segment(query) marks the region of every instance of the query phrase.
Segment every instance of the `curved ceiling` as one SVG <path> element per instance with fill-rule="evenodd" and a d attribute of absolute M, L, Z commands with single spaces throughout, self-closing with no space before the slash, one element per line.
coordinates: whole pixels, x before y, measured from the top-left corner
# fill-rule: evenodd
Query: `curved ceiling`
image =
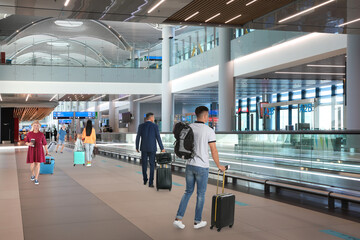
<path fill-rule="evenodd" d="M 7 53 L 7 57 L 17 64 L 52 64 L 57 63 L 61 65 L 98 66 L 115 66 L 122 65 L 128 61 L 130 54 L 131 47 L 122 36 L 109 26 L 103 23 L 93 20 L 76 21 L 74 20 L 59 20 L 51 18 L 52 19 L 45 19 L 33 22 L 17 31 L 5 40 L 2 49 Z"/>

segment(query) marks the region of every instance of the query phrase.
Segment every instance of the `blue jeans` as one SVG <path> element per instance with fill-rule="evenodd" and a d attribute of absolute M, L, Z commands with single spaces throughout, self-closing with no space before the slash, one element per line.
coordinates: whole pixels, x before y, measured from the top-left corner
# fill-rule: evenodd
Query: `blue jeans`
<path fill-rule="evenodd" d="M 195 213 L 195 223 L 201 222 L 202 218 L 202 213 L 205 200 L 205 196 L 207 185 L 208 179 L 209 169 L 190 165 L 186 165 L 186 189 L 180 203 L 176 218 L 180 220 L 184 216 L 189 200 L 191 196 L 194 191 L 195 182 L 197 186 L 197 197 Z"/>
<path fill-rule="evenodd" d="M 142 171 L 144 184 L 148 179 L 147 175 L 147 171 L 148 159 L 149 159 L 150 168 L 150 172 L 149 185 L 153 185 L 154 173 L 155 164 L 155 160 L 156 152 L 146 152 L 142 151 L 141 153 L 142 165 Z"/>
<path fill-rule="evenodd" d="M 91 164 L 93 151 L 94 147 L 94 144 L 85 143 L 85 154 L 87 162 L 90 162 Z"/>

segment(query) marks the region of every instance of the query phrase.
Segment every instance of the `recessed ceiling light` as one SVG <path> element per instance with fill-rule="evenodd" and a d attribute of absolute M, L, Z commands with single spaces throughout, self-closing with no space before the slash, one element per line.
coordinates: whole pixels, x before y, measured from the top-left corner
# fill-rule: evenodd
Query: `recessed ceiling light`
<path fill-rule="evenodd" d="M 215 15 L 204 21 L 207 22 L 208 22 L 213 19 L 219 16 L 221 14 L 219 13 Z"/>
<path fill-rule="evenodd" d="M 64 4 L 65 7 L 68 6 L 68 5 L 70 1 L 71 0 L 66 0 Z"/>
<path fill-rule="evenodd" d="M 190 19 L 200 13 L 198 12 L 200 11 L 197 12 L 193 14 L 184 20 L 186 21 Z"/>
<path fill-rule="evenodd" d="M 241 14 L 225 22 L 226 23 L 228 23 L 242 16 Z"/>
<path fill-rule="evenodd" d="M 96 98 L 91 101 L 95 101 L 106 96 L 107 95 L 103 95 L 101 96 Z"/>
<path fill-rule="evenodd" d="M 147 97 L 140 98 L 133 100 L 135 102 L 143 100 L 156 96 L 157 95 L 151 95 L 149 96 L 145 96 Z"/>
<path fill-rule="evenodd" d="M 116 101 L 128 98 L 129 97 L 131 96 L 129 95 L 125 95 L 125 96 L 115 99 L 112 101 Z"/>
<path fill-rule="evenodd" d="M 360 21 L 360 18 L 353 20 L 339 25 L 336 27 L 341 27 L 347 25 L 352 24 L 352 23 Z"/>
<path fill-rule="evenodd" d="M 27 102 L 30 96 L 30 94 L 28 94 L 26 98 L 26 102 Z"/>
<path fill-rule="evenodd" d="M 69 46 L 69 43 L 63 42 L 47 42 L 47 44 L 52 46 L 61 47 Z"/>
<path fill-rule="evenodd" d="M 245 5 L 248 6 L 256 2 L 258 0 L 254 0 L 250 2 Z"/>
<path fill-rule="evenodd" d="M 150 13 L 154 10 L 166 0 L 160 0 L 155 6 L 148 11 L 148 13 Z"/>
<path fill-rule="evenodd" d="M 311 67 L 319 67 L 334 68 L 344 68 L 347 66 L 343 65 L 316 65 L 310 64 L 306 66 Z"/>
<path fill-rule="evenodd" d="M 287 74 L 302 75 L 332 75 L 343 76 L 346 74 L 344 73 L 327 73 L 311 72 L 275 72 L 275 74 Z"/>
<path fill-rule="evenodd" d="M 49 101 L 52 101 L 57 95 L 56 93 Z"/>
<path fill-rule="evenodd" d="M 226 3 L 227 5 L 235 1 L 236 0 L 231 0 Z"/>
<path fill-rule="evenodd" d="M 0 95 L 0 101 L 4 101 L 3 100 L 1 96 L 1 93 Z"/>
<path fill-rule="evenodd" d="M 55 23 L 56 25 L 64 27 L 79 27 L 83 25 L 83 22 L 79 21 L 75 21 L 63 20 L 56 20 Z"/>
<path fill-rule="evenodd" d="M 278 23 L 281 23 L 298 16 L 306 13 L 313 10 L 328 4 L 333 2 L 336 0 L 330 0 L 328 1 L 327 1 L 323 3 L 310 8 L 293 15 L 290 16 L 279 21 Z"/>

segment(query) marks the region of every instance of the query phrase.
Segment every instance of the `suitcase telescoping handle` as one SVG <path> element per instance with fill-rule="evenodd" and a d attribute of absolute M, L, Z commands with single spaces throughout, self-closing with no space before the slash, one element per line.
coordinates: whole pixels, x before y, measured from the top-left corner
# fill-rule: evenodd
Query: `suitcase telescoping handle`
<path fill-rule="evenodd" d="M 225 167 L 225 171 L 223 173 L 223 180 L 222 189 L 222 193 L 224 193 L 225 176 L 226 169 L 227 171 L 230 167 L 230 165 L 226 165 Z M 219 180 L 220 170 L 218 170 L 217 186 L 216 196 L 217 195 L 218 195 Z"/>

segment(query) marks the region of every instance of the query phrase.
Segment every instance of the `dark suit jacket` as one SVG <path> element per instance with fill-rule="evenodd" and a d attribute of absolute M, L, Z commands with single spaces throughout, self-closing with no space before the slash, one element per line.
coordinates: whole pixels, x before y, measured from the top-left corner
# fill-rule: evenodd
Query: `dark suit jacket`
<path fill-rule="evenodd" d="M 157 150 L 156 141 L 157 141 L 161 150 L 165 149 L 164 148 L 160 137 L 158 126 L 150 121 L 146 121 L 146 122 L 139 125 L 136 140 L 136 149 L 139 149 L 140 138 L 141 140 L 140 151 L 149 152 L 156 152 Z"/>

